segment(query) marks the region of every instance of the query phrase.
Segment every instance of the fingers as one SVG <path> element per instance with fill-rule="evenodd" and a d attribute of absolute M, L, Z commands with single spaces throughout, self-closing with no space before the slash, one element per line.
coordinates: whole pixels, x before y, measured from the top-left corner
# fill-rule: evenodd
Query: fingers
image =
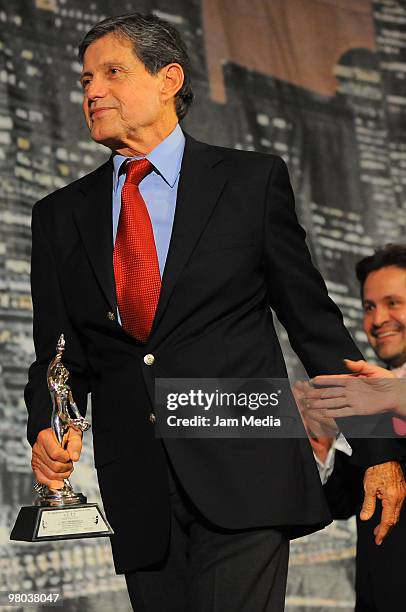
<path fill-rule="evenodd" d="M 346 395 L 346 390 L 343 386 L 339 388 L 331 387 L 330 388 L 316 389 L 312 389 L 304 395 L 304 400 L 311 404 L 312 407 L 321 407 L 325 406 L 327 407 L 336 406 L 341 403 L 342 405 L 346 401 L 348 401 Z"/>
<path fill-rule="evenodd" d="M 400 486 L 392 487 L 384 494 L 382 501 L 382 514 L 380 523 L 374 531 L 376 545 L 380 545 L 391 529 L 397 524 L 399 520 L 404 498 L 404 487 Z"/>
<path fill-rule="evenodd" d="M 381 519 L 380 523 L 377 526 L 374 531 L 375 539 L 375 544 L 380 545 L 391 529 L 399 520 L 400 508 L 398 512 L 398 504 L 386 503 L 386 505 L 384 500 L 382 504 L 383 507 Z"/>
<path fill-rule="evenodd" d="M 40 465 L 44 465 L 56 474 L 65 474 L 67 471 L 72 470 L 72 463 L 70 460 L 67 462 L 63 462 L 55 461 L 49 457 L 44 448 L 35 443 L 33 447 L 32 452 L 33 459 L 35 458 Z"/>
<path fill-rule="evenodd" d="M 44 484 L 51 488 L 57 489 L 63 487 L 63 480 L 69 477 L 73 470 L 73 466 L 68 452 L 61 447 L 58 442 L 52 429 L 48 428 L 40 432 L 32 449 L 32 458 L 31 463 L 32 469 L 36 478 L 39 483 Z"/>
<path fill-rule="evenodd" d="M 40 447 L 34 445 L 31 463 L 32 469 L 37 480 L 39 482 L 53 488 L 61 488 L 63 485 L 63 481 L 65 478 L 69 478 L 73 470 L 72 462 L 67 463 L 53 462 Z"/>
<path fill-rule="evenodd" d="M 330 387 L 334 386 L 335 387 L 345 386 L 346 380 L 352 375 L 348 374 L 341 374 L 339 375 L 319 375 L 311 379 L 312 385 Z"/>
<path fill-rule="evenodd" d="M 345 388 L 341 387 L 318 388 L 314 388 L 309 385 L 305 388 L 301 388 L 300 392 L 300 396 L 296 397 L 301 411 L 315 411 L 314 418 L 318 418 L 323 417 L 330 418 L 331 416 L 327 410 L 332 409 L 340 409 L 349 405 Z"/>
<path fill-rule="evenodd" d="M 322 386 L 332 386 L 330 385 L 338 386 L 345 385 L 346 379 L 356 376 L 367 377 L 379 377 L 384 378 L 393 376 L 393 374 L 389 373 L 386 369 L 362 360 L 355 361 L 348 359 L 344 359 L 345 365 L 349 371 L 349 374 L 331 375 L 321 375 L 317 376 L 312 380 L 313 384 Z"/>
<path fill-rule="evenodd" d="M 361 520 L 364 521 L 368 520 L 374 515 L 376 507 L 376 500 L 378 493 L 378 491 L 381 481 L 378 475 L 380 470 L 379 466 L 372 466 L 365 471 L 364 478 L 364 498 L 362 507 L 359 515 Z"/>
<path fill-rule="evenodd" d="M 348 397 L 333 397 L 328 399 L 312 399 L 306 398 L 304 401 L 306 406 L 308 410 L 320 410 L 324 409 L 328 411 L 330 409 L 340 409 L 348 406 Z M 329 416 L 331 414 L 327 411 L 325 416 Z"/>
<path fill-rule="evenodd" d="M 42 430 L 38 435 L 37 441 L 40 446 L 42 446 L 46 453 L 52 460 L 57 461 L 64 462 L 69 462 L 70 458 L 68 452 L 60 446 L 58 442 L 52 429 L 48 428 L 49 429 Z"/>
<path fill-rule="evenodd" d="M 300 381 L 300 380 L 296 382 L 295 383 L 291 389 L 295 400 L 296 402 L 300 402 L 303 398 L 307 390 L 307 389 L 311 388 L 309 383 L 305 381 Z"/>
<path fill-rule="evenodd" d="M 64 479 L 69 478 L 73 470 L 73 466 L 71 470 L 64 473 L 55 473 L 44 464 L 41 464 L 34 459 L 33 459 L 31 463 L 32 469 L 36 478 L 39 483 L 44 484 L 52 488 L 62 488 Z"/>
<path fill-rule="evenodd" d="M 376 494 L 371 492 L 366 491 L 365 494 L 363 504 L 360 513 L 360 519 L 363 521 L 369 520 L 373 515 L 375 511 L 376 505 Z"/>
<path fill-rule="evenodd" d="M 52 480 L 48 478 L 39 470 L 35 470 L 33 469 L 36 479 L 38 483 L 46 485 L 51 489 L 60 489 L 63 487 L 64 483 L 63 481 L 57 480 Z"/>
<path fill-rule="evenodd" d="M 320 400 L 326 401 L 330 399 L 334 399 L 336 400 L 343 399 L 347 396 L 347 391 L 348 377 L 347 380 L 342 382 L 344 383 L 339 386 L 334 386 L 335 382 L 334 384 L 331 380 L 330 386 L 321 388 L 322 387 L 313 387 L 309 385 L 307 389 L 303 391 L 301 396 L 303 400 L 309 402 L 322 401 Z"/>
<path fill-rule="evenodd" d="M 82 436 L 81 432 L 74 429 L 70 427 L 68 436 L 67 451 L 71 460 L 76 461 L 79 459 L 82 447 Z"/>
<path fill-rule="evenodd" d="M 314 434 L 315 434 L 317 438 L 326 438 L 335 437 L 338 431 L 337 425 L 333 419 L 328 418 L 326 419 L 322 417 L 320 418 L 315 417 L 309 419 L 309 427 Z"/>
<path fill-rule="evenodd" d="M 345 359 L 344 362 L 346 366 L 351 372 L 357 376 L 373 378 L 392 378 L 394 375 L 384 368 L 368 362 L 362 360 L 356 361 Z"/>
<path fill-rule="evenodd" d="M 300 380 L 292 389 L 298 409 L 304 425 L 306 432 L 311 439 L 318 438 L 323 438 L 334 437 L 338 429 L 334 420 L 329 415 L 325 417 L 319 413 L 324 412 L 320 410 L 311 411 L 306 405 L 307 401 L 303 397 L 303 389 L 309 387 L 308 383 L 302 383 Z"/>
<path fill-rule="evenodd" d="M 313 410 L 313 408 L 310 408 L 309 411 L 311 418 L 318 420 L 325 418 L 331 418 L 331 419 L 347 417 L 357 415 L 361 413 L 357 410 L 347 406 L 344 407 L 336 409 L 332 409 L 332 408 L 324 410 L 323 409 Z"/>
<path fill-rule="evenodd" d="M 393 526 L 393 525 L 386 524 L 381 521 L 381 522 L 374 531 L 376 545 L 381 545 L 385 537 L 386 537 Z"/>
<path fill-rule="evenodd" d="M 343 359 L 344 363 L 347 368 L 350 372 L 358 374 L 362 374 L 368 364 L 363 360 L 358 360 L 356 361 L 348 359 Z"/>

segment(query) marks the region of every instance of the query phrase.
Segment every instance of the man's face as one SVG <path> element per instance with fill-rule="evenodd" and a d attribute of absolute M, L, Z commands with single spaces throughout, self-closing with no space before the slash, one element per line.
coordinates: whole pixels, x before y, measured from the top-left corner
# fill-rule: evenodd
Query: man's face
<path fill-rule="evenodd" d="M 164 105 L 161 98 L 162 84 L 161 72 L 151 75 L 145 68 L 142 62 L 135 56 L 131 42 L 111 34 L 107 34 L 90 45 L 85 52 L 81 80 L 84 92 L 83 109 L 85 117 L 92 139 L 114 150 L 125 147 L 129 142 L 138 140 L 143 130 L 150 130 L 159 125 Z"/>
<path fill-rule="evenodd" d="M 406 270 L 395 266 L 388 266 L 372 272 L 368 275 L 364 285 L 363 303 L 364 309 L 364 328 L 370 344 L 379 358 L 391 367 L 398 367 L 406 362 Z"/>

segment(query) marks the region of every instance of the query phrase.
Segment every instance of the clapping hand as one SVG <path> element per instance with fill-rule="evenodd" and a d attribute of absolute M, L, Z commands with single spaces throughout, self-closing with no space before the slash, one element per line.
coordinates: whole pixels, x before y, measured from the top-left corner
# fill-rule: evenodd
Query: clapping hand
<path fill-rule="evenodd" d="M 336 375 L 325 375 L 317 376 L 312 380 L 312 384 L 307 387 L 304 399 L 308 407 L 309 417 L 314 420 L 319 420 L 327 418 L 338 418 L 359 415 L 373 415 L 395 410 L 398 403 L 397 394 L 398 381 L 390 371 L 364 361 L 354 361 L 346 360 L 345 363 L 352 374 Z"/>

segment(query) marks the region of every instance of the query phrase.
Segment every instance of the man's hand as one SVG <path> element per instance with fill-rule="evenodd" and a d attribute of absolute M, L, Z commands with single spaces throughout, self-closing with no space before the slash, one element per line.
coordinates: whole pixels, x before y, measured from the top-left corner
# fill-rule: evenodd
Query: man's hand
<path fill-rule="evenodd" d="M 310 386 L 308 382 L 302 381 L 297 381 L 292 388 L 292 392 L 298 408 L 307 434 L 314 453 L 324 465 L 330 449 L 333 443 L 338 430 L 334 419 L 325 419 L 322 423 L 311 418 L 310 412 L 307 408 L 304 398 L 307 390 Z"/>
<path fill-rule="evenodd" d="M 66 450 L 61 447 L 57 440 L 52 428 L 47 428 L 40 432 L 32 449 L 32 457 L 31 466 L 36 478 L 39 483 L 44 484 L 53 489 L 59 489 L 63 487 L 63 480 L 71 475 L 74 468 L 72 462 L 79 459 L 82 446 L 82 433 L 71 428 L 68 433 Z"/>
<path fill-rule="evenodd" d="M 315 377 L 312 381 L 313 386 L 309 386 L 304 398 L 312 419 L 317 420 L 329 416 L 333 418 L 379 414 L 398 411 L 399 398 L 400 392 L 404 390 L 405 383 L 396 379 L 391 372 L 380 367 L 362 360 L 356 361 L 345 360 L 346 366 L 353 374 L 335 375 L 323 375 Z"/>
<path fill-rule="evenodd" d="M 382 503 L 382 513 L 380 522 L 374 530 L 375 540 L 376 545 L 380 545 L 393 526 L 398 522 L 404 499 L 406 495 L 406 485 L 401 466 L 396 462 L 392 461 L 385 463 L 373 466 L 366 470 L 364 478 L 364 489 L 365 493 L 363 505 L 360 514 L 360 519 L 364 521 L 368 520 L 374 515 L 376 504 L 376 498 L 380 499 Z"/>
<path fill-rule="evenodd" d="M 313 389 L 308 381 L 297 381 L 292 388 L 292 392 L 297 406 L 310 441 L 315 440 L 321 440 L 326 441 L 327 451 L 338 432 L 338 428 L 336 422 L 328 415 L 319 415 L 318 412 L 310 410 L 312 404 L 307 400 Z M 317 455 L 317 449 L 314 448 Z"/>

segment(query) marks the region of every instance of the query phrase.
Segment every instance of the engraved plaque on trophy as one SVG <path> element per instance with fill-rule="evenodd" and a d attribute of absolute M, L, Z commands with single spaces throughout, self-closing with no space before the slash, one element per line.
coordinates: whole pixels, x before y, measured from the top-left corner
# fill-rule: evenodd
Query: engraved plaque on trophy
<path fill-rule="evenodd" d="M 10 536 L 11 540 L 25 541 L 29 542 L 102 536 L 108 536 L 114 533 L 97 503 L 87 503 L 86 497 L 81 493 L 75 492 L 69 480 L 65 479 L 62 489 L 52 489 L 45 485 L 36 482 L 34 488 L 37 494 L 32 506 L 26 506 L 21 508 Z M 56 355 L 49 365 L 47 373 L 47 381 L 52 400 L 52 408 L 51 427 L 60 445 L 64 448 L 70 427 L 83 432 L 90 428 L 90 423 L 81 416 L 73 397 L 71 389 L 67 383 L 69 372 L 62 362 L 62 356 L 65 346 L 63 333 L 58 340 Z"/>

